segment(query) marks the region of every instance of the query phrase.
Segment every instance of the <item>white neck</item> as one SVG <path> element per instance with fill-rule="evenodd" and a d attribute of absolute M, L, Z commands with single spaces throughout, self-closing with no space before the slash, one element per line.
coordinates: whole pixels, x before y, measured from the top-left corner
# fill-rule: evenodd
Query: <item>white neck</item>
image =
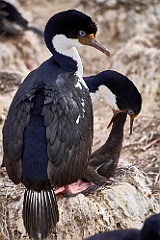
<path fill-rule="evenodd" d="M 83 68 L 82 64 L 81 59 L 76 48 L 76 47 L 80 47 L 81 45 L 77 39 L 69 39 L 64 35 L 60 34 L 53 36 L 52 42 L 55 50 L 59 53 L 65 56 L 70 57 L 75 61 L 77 62 L 77 68 L 78 68 L 77 72 L 82 76 L 83 76 Z"/>
<path fill-rule="evenodd" d="M 99 90 L 95 91 L 97 92 L 91 93 L 90 94 L 92 102 L 94 102 L 100 99 L 101 98 L 103 99 L 112 110 L 119 110 L 118 105 L 117 107 L 116 95 L 111 92 L 110 89 L 103 85 L 101 85 L 100 87 L 99 85 Z"/>
<path fill-rule="evenodd" d="M 103 85 L 99 86 L 99 96 L 103 98 L 105 102 L 109 105 L 111 109 L 115 110 L 119 110 L 118 105 L 117 107 L 116 95 L 112 93 L 112 92 L 107 86 Z"/>

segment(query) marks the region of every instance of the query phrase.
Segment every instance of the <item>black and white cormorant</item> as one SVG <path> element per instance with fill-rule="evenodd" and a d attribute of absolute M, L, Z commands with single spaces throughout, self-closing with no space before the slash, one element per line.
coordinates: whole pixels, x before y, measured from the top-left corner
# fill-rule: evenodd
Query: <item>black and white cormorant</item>
<path fill-rule="evenodd" d="M 84 78 L 87 85 L 92 95 L 93 101 L 101 96 L 104 100 L 110 107 L 113 111 L 114 115 L 109 125 L 113 124 L 111 131 L 108 138 L 104 144 L 98 149 L 92 153 L 89 163 L 85 179 L 94 183 L 98 187 L 106 183 L 109 178 L 114 176 L 115 171 L 118 163 L 122 147 L 123 137 L 123 130 L 126 119 L 127 113 L 130 117 L 130 134 L 132 133 L 133 119 L 140 113 L 142 104 L 142 100 L 141 95 L 135 85 L 127 77 L 120 73 L 116 71 L 110 70 L 106 70 L 94 76 Z"/>
<path fill-rule="evenodd" d="M 11 36 L 18 35 L 25 30 L 30 30 L 36 33 L 41 36 L 43 36 L 43 31 L 42 31 L 36 27 L 32 26 L 29 26 L 28 22 L 21 14 L 14 5 L 6 1 L 2 0 L 0 0 L 0 35 L 4 35 Z"/>
<path fill-rule="evenodd" d="M 155 214 L 146 219 L 142 228 L 143 229 L 131 229 L 115 230 L 97 234 L 86 239 L 87 240 L 160 240 L 160 214 Z"/>
<path fill-rule="evenodd" d="M 25 227 L 29 236 L 35 239 L 43 239 L 50 233 L 54 231 L 59 218 L 58 213 L 58 209 L 55 194 L 52 187 L 57 188 L 71 183 L 83 178 L 86 171 L 91 151 L 93 130 L 92 111 L 92 104 L 87 86 L 82 77 L 83 73 L 82 63 L 76 48 L 82 45 L 91 45 L 109 56 L 109 52 L 95 40 L 95 35 L 97 31 L 97 27 L 90 17 L 81 12 L 74 10 L 68 10 L 54 15 L 50 18 L 46 25 L 44 33 L 45 43 L 53 56 L 42 64 L 28 75 L 20 86 L 12 102 L 3 127 L 3 140 L 4 160 L 8 175 L 15 184 L 22 182 L 26 188 L 24 196 L 23 209 L 23 218 Z"/>

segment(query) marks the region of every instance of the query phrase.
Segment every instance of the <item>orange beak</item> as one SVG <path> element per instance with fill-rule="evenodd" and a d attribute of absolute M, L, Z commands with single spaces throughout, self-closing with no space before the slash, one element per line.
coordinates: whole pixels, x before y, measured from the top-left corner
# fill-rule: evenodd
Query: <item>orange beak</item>
<path fill-rule="evenodd" d="M 116 110 L 118 111 L 113 110 L 113 116 L 107 127 L 108 128 L 111 126 L 115 119 L 117 115 L 121 112 L 126 112 L 127 114 L 126 110 Z M 131 135 L 133 131 L 133 125 L 134 119 L 138 116 L 136 115 L 129 115 L 130 117 L 130 131 L 129 135 Z"/>
<path fill-rule="evenodd" d="M 85 36 L 82 36 L 78 35 L 78 39 L 80 43 L 84 45 L 88 45 L 93 47 L 97 49 L 109 57 L 110 56 L 110 52 L 95 40 L 95 38 L 94 34 L 89 34 Z"/>
<path fill-rule="evenodd" d="M 133 130 L 133 124 L 134 120 L 137 116 L 138 115 L 133 115 L 131 116 L 130 114 L 130 136 L 132 134 Z"/>

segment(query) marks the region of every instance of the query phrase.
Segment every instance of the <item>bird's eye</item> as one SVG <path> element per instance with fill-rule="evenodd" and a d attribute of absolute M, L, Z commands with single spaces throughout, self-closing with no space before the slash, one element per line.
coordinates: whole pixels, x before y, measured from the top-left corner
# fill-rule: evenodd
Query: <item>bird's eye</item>
<path fill-rule="evenodd" d="M 128 114 L 132 116 L 133 115 L 135 115 L 134 111 L 131 109 L 129 109 L 128 112 Z"/>
<path fill-rule="evenodd" d="M 79 35 L 82 37 L 86 36 L 86 32 L 82 30 L 80 32 L 79 30 Z"/>

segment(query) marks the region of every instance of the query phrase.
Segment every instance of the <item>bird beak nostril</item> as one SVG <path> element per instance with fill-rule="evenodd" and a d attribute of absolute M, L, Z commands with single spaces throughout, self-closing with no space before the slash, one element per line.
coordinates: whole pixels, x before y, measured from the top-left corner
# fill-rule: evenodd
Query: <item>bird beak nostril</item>
<path fill-rule="evenodd" d="M 110 52 L 99 43 L 95 40 L 95 38 L 94 34 L 89 34 L 85 36 L 82 36 L 78 35 L 78 39 L 80 43 L 84 45 L 88 45 L 93 47 L 100 51 L 109 57 L 110 56 Z"/>

